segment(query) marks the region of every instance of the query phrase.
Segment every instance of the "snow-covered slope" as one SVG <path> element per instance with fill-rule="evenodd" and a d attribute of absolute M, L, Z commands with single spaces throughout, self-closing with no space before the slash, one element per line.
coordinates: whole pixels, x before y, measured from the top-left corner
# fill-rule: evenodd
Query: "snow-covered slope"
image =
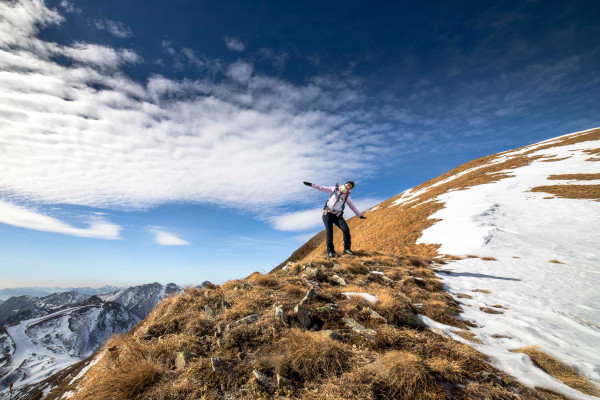
<path fill-rule="evenodd" d="M 99 304 L 83 305 L 63 310 L 58 312 L 5 327 L 0 333 L 0 349 L 4 355 L 0 364 L 0 390 L 6 389 L 10 382 L 15 382 L 17 387 L 36 382 L 62 369 L 91 355 L 113 334 L 125 332 L 139 322 L 139 318 L 130 312 L 120 304 L 100 302 Z"/>
<path fill-rule="evenodd" d="M 101 296 L 89 296 L 74 292 L 57 293 L 41 298 L 30 296 L 12 297 L 0 306 L 0 317 L 10 324 L 0 329 L 0 397 L 10 382 L 15 382 L 15 388 L 19 390 L 36 383 L 63 369 L 88 357 L 100 348 L 111 335 L 128 331 L 151 311 L 163 298 L 182 291 L 182 288 L 174 284 L 163 285 L 154 283 L 132 287 Z"/>
<path fill-rule="evenodd" d="M 148 315 L 159 301 L 166 297 L 175 294 L 180 293 L 184 290 L 173 282 L 166 285 L 162 285 L 158 283 L 153 283 L 131 287 L 116 292 L 98 296 L 105 301 L 109 301 L 116 302 L 123 305 L 132 312 L 142 319 Z"/>
<path fill-rule="evenodd" d="M 493 357 L 501 368 L 531 384 L 539 384 L 541 379 L 547 388 L 558 385 L 551 378 L 533 373 L 528 358 L 508 350 L 533 345 L 575 367 L 585 376 L 600 384 L 600 215 L 600 202 L 593 198 L 560 198 L 546 192 L 531 191 L 537 187 L 563 185 L 566 191 L 572 185 L 593 187 L 600 184 L 600 161 L 589 161 L 594 150 L 600 148 L 600 140 L 585 141 L 568 145 L 545 147 L 557 141 L 553 140 L 502 154 L 503 158 L 516 157 L 524 151 L 534 150 L 529 156 L 539 158 L 527 165 L 511 170 L 511 176 L 494 182 L 442 194 L 435 199 L 444 203 L 444 208 L 429 217 L 440 220 L 424 231 L 418 243 L 440 243 L 440 253 L 471 256 L 448 264 L 449 274 L 441 274 L 452 295 L 469 294 L 472 298 L 461 297 L 464 304 L 464 317 L 475 322 L 479 327 L 471 329 L 484 344 L 474 346 Z M 480 309 L 501 304 L 503 314 L 489 314 Z M 473 257 L 494 257 L 497 261 Z M 491 293 L 473 292 L 481 288 Z M 587 174 L 586 178 L 572 174 Z M 579 187 L 574 192 L 583 192 Z M 550 158 L 558 161 L 546 162 Z"/>

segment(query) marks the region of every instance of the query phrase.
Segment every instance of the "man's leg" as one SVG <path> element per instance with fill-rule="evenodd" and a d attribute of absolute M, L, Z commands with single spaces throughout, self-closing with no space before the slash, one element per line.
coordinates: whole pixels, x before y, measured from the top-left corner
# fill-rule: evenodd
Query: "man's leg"
<path fill-rule="evenodd" d="M 334 253 L 333 234 L 333 228 L 334 218 L 336 218 L 334 215 L 328 212 L 324 212 L 323 215 L 323 221 L 325 225 L 326 231 L 326 236 L 327 252 L 330 253 Z"/>
<path fill-rule="evenodd" d="M 342 230 L 343 236 L 344 246 L 344 250 L 350 250 L 351 248 L 351 236 L 349 228 L 346 222 L 343 218 L 344 217 L 333 217 L 335 218 L 334 223 Z"/>

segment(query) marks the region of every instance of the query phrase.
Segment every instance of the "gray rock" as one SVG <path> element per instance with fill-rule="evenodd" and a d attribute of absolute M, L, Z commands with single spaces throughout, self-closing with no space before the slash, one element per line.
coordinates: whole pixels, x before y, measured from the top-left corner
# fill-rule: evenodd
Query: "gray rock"
<path fill-rule="evenodd" d="M 346 317 L 342 319 L 348 328 L 352 329 L 353 331 L 357 333 L 371 336 L 372 335 L 376 334 L 376 330 L 366 328 L 353 319 Z"/>
<path fill-rule="evenodd" d="M 269 389 L 273 388 L 274 384 L 273 384 L 272 380 L 263 373 L 255 369 L 253 371 L 253 376 L 256 382 L 260 385 L 264 387 Z"/>
<path fill-rule="evenodd" d="M 175 362 L 176 368 L 179 369 L 184 368 L 189 362 L 198 358 L 200 357 L 196 354 L 182 351 L 176 353 L 176 357 Z"/>
<path fill-rule="evenodd" d="M 347 283 L 345 279 L 337 275 L 333 275 L 330 279 L 332 281 L 342 286 L 347 286 Z"/>
<path fill-rule="evenodd" d="M 294 311 L 297 313 L 296 317 L 301 326 L 305 328 L 306 329 L 310 329 L 313 325 L 313 317 L 312 315 L 307 308 L 300 304 L 295 307 Z"/>
<path fill-rule="evenodd" d="M 245 317 L 239 320 L 235 321 L 233 325 L 235 326 L 240 325 L 247 325 L 255 323 L 259 320 L 259 315 L 257 314 L 252 314 L 250 315 Z"/>
<path fill-rule="evenodd" d="M 319 267 L 307 267 L 305 271 L 306 274 L 308 278 L 319 280 L 326 278 L 326 276 Z"/>
<path fill-rule="evenodd" d="M 302 305 L 304 305 L 309 301 L 316 297 L 316 293 L 314 288 L 310 288 L 300 303 Z"/>
<path fill-rule="evenodd" d="M 287 325 L 289 324 L 289 318 L 286 313 L 281 306 L 277 306 L 275 310 L 275 319 Z"/>
<path fill-rule="evenodd" d="M 385 321 L 387 321 L 386 319 L 374 310 L 368 307 L 367 306 L 366 310 L 369 314 L 371 318 L 378 319 Z"/>

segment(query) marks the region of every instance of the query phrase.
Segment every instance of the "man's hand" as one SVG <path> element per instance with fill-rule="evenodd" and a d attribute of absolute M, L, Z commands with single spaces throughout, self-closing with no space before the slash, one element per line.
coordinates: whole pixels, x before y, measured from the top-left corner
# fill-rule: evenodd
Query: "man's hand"
<path fill-rule="evenodd" d="M 311 186 L 313 185 L 309 182 L 304 181 L 303 184 L 307 186 Z"/>
<path fill-rule="evenodd" d="M 364 216 L 360 216 L 359 219 L 366 219 L 366 217 Z"/>

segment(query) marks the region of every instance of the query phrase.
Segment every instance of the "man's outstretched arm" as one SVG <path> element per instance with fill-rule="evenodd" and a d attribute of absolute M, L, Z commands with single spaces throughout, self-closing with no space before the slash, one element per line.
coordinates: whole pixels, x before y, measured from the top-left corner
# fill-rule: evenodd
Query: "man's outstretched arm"
<path fill-rule="evenodd" d="M 306 185 L 318 190 L 329 193 L 330 195 L 334 190 L 336 188 L 332 187 L 327 187 L 321 186 L 304 181 L 303 183 Z"/>

